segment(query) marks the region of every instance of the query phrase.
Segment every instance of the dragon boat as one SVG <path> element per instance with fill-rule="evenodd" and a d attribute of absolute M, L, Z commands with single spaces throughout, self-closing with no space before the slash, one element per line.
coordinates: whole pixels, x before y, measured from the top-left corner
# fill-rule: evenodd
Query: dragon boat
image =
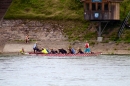
<path fill-rule="evenodd" d="M 62 53 L 58 54 L 46 54 L 40 53 L 28 52 L 30 53 L 25 53 L 29 55 L 43 56 L 56 56 L 60 57 L 69 56 L 69 57 L 74 56 L 82 57 L 93 56 L 97 56 L 103 54 L 100 52 L 94 52 L 90 53 L 78 54 L 60 54 Z"/>

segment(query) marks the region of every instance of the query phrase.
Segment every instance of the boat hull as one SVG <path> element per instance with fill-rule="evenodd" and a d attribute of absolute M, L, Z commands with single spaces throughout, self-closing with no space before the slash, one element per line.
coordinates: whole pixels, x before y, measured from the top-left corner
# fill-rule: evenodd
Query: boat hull
<path fill-rule="evenodd" d="M 57 56 L 61 57 L 68 56 L 79 56 L 83 57 L 84 55 L 84 57 L 89 56 L 97 56 L 103 54 L 101 52 L 91 53 L 78 54 L 49 54 L 37 53 L 30 52 L 27 54 L 31 55 L 42 56 Z"/>

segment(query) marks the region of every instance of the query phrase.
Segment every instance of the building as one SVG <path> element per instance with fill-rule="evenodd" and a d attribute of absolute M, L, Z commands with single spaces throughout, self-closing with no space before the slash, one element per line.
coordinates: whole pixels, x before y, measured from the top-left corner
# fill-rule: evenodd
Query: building
<path fill-rule="evenodd" d="M 96 21 L 109 21 L 116 20 L 120 20 L 120 2 L 124 1 L 122 0 L 81 0 L 82 3 L 83 1 L 84 11 L 84 16 L 85 20 Z"/>

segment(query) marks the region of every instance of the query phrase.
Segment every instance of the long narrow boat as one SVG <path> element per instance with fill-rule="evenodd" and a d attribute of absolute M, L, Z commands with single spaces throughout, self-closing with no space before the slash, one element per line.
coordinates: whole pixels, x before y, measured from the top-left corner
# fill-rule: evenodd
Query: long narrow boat
<path fill-rule="evenodd" d="M 43 56 L 58 56 L 62 57 L 67 56 L 79 56 L 83 57 L 84 55 L 84 57 L 89 56 L 97 56 L 103 54 L 100 52 L 90 53 L 78 54 L 49 54 L 37 53 L 30 52 L 26 54 L 30 55 Z"/>

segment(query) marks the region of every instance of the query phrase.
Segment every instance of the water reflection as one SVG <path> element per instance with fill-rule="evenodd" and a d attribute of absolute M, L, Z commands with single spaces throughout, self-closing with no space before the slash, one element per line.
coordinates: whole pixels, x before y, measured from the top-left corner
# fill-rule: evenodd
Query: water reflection
<path fill-rule="evenodd" d="M 34 56 L 22 56 L 0 57 L 0 85 L 3 86 L 126 86 L 130 85 L 130 57 L 128 56 L 108 55 L 100 55 L 102 56 L 92 57 L 46 57 L 38 56 L 40 57 Z"/>

